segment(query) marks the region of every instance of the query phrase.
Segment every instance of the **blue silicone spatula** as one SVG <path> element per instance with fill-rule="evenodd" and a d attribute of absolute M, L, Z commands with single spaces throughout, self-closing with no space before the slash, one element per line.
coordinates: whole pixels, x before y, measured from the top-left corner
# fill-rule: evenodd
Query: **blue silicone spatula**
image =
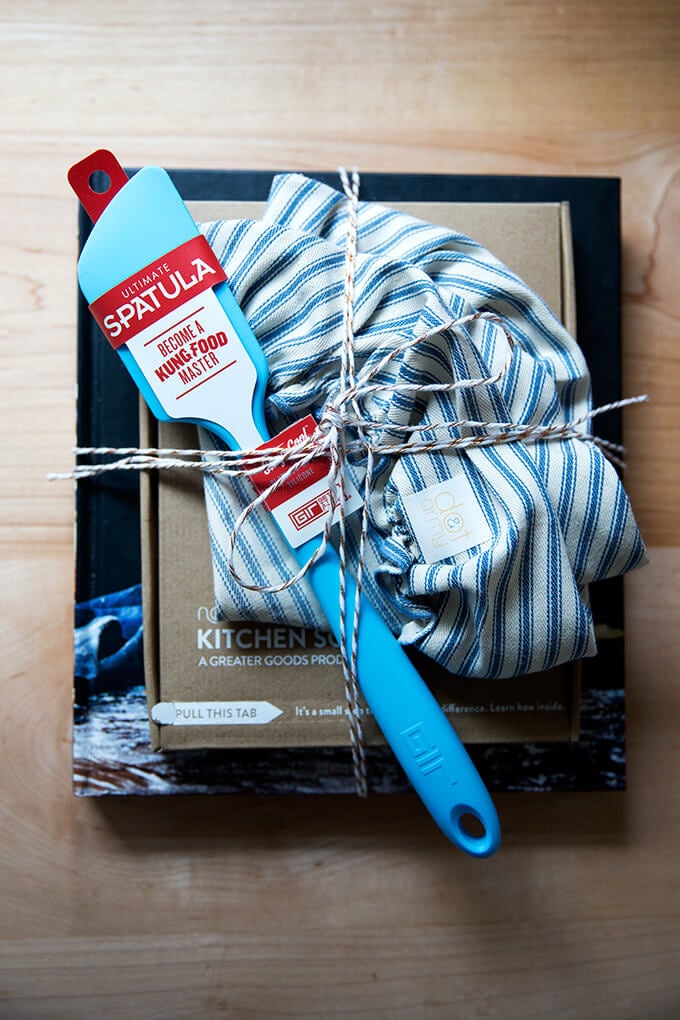
<path fill-rule="evenodd" d="M 158 419 L 200 423 L 234 449 L 250 449 L 269 439 L 263 408 L 268 362 L 229 288 L 226 278 L 165 170 L 148 166 L 129 178 L 112 153 L 101 149 L 72 167 L 68 179 L 95 224 L 79 258 L 78 283 L 106 335 L 115 347 L 151 409 Z M 471 759 L 431 691 L 371 604 L 362 596 L 359 616 L 357 673 L 361 690 L 384 736 L 427 809 L 450 841 L 472 856 L 488 857 L 500 844 L 500 827 L 495 807 Z M 341 618 L 339 595 L 339 562 L 330 544 L 306 574 L 337 639 L 349 623 Z M 307 562 L 322 540 L 315 537 L 293 551 L 300 564 Z M 347 606 L 354 603 L 355 585 L 347 576 Z M 481 830 L 482 835 L 470 831 L 470 816 Z M 106 183 L 99 189 L 91 185 L 100 179 Z"/>

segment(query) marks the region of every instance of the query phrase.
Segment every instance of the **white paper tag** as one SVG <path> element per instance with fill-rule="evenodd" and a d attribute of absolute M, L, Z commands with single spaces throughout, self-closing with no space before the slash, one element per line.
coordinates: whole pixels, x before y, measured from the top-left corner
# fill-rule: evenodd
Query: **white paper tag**
<path fill-rule="evenodd" d="M 269 723 L 283 714 L 282 710 L 267 701 L 206 701 L 202 702 L 159 702 L 152 707 L 151 716 L 156 723 L 162 726 L 172 725 L 177 726 L 220 725 L 230 726 L 237 725 L 261 725 Z"/>
<path fill-rule="evenodd" d="M 257 343 L 236 304 L 231 319 L 213 288 L 226 282 L 226 274 L 204 236 L 196 234 L 100 296 L 89 308 L 115 350 L 126 346 L 144 379 L 134 377 L 148 400 L 150 391 L 170 418 L 214 423 L 226 429 L 241 448 L 256 446 L 261 439 L 252 420 L 251 404 L 258 373 L 248 350 L 248 342 Z"/>
<path fill-rule="evenodd" d="M 404 506 L 425 562 L 435 563 L 492 540 L 492 533 L 470 483 L 465 475 L 461 474 L 403 498 Z"/>
<path fill-rule="evenodd" d="M 322 534 L 324 529 L 325 521 L 330 508 L 330 491 L 325 479 L 314 484 L 285 503 L 275 508 L 271 511 L 291 548 L 297 548 L 305 542 Z M 362 499 L 347 477 L 345 483 L 346 496 L 345 517 L 362 507 Z M 338 505 L 341 495 L 338 484 L 335 503 L 334 522 L 339 514 Z"/>
<path fill-rule="evenodd" d="M 227 429 L 241 446 L 252 444 L 253 432 L 251 402 L 256 382 L 256 369 L 238 334 L 213 290 L 203 291 L 199 298 L 181 307 L 175 315 L 171 314 L 136 334 L 127 345 L 151 389 L 169 416 L 216 423 Z"/>

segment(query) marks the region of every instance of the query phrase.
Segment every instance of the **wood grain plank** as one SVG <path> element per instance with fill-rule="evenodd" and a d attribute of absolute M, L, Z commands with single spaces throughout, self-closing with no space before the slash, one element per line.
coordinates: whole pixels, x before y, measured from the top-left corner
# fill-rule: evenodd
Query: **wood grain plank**
<path fill-rule="evenodd" d="M 406 928 L 397 933 L 347 929 L 330 933 L 322 926 L 305 933 L 270 934 L 245 928 L 228 939 L 218 934 L 188 938 L 177 935 L 107 939 L 64 939 L 58 947 L 46 940 L 7 944 L 0 952 L 0 979 L 6 988 L 3 1016 L 40 1018 L 53 1016 L 123 1018 L 132 1007 L 135 1017 L 202 1018 L 386 1018 L 397 1020 L 444 1020 L 457 1015 L 488 1020 L 523 1020 L 528 1016 L 559 1016 L 577 1020 L 587 1014 L 597 1020 L 640 1018 L 671 1020 L 680 996 L 680 977 L 664 980 L 677 962 L 677 929 L 651 917 L 636 923 L 539 923 L 530 933 L 524 926 L 459 924 L 431 929 Z M 538 937 L 544 947 L 541 966 L 529 963 Z M 641 987 L 641 975 L 648 977 L 649 987 Z"/>
<path fill-rule="evenodd" d="M 94 5 L 79 1 L 10 0 L 0 6 L 2 117 L 0 121 L 0 303 L 1 456 L 0 461 L 0 638 L 0 1016 L 5 1017 L 268 1017 L 499 1018 L 672 1018 L 680 1009 L 677 779 L 680 773 L 677 598 L 680 582 L 677 236 L 680 228 L 680 15 L 672 0 L 550 4 L 519 0 L 296 3 L 290 0 Z M 651 402 L 626 414 L 627 486 L 653 558 L 627 582 L 629 792 L 625 795 L 504 796 L 498 799 L 505 835 L 501 855 L 481 866 L 451 852 L 413 798 L 204 798 L 114 799 L 102 805 L 74 799 L 70 790 L 72 491 L 69 484 L 46 482 L 46 472 L 68 467 L 74 432 L 76 203 L 65 186 L 66 167 L 99 144 L 112 147 L 130 165 L 321 169 L 356 163 L 363 170 L 610 175 L 623 179 L 624 390 L 649 393 Z"/>

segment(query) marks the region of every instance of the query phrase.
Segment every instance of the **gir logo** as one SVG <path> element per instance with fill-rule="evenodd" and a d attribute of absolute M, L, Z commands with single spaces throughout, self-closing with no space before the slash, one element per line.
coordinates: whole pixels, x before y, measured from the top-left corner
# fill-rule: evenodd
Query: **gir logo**
<path fill-rule="evenodd" d="M 289 519 L 298 532 L 320 517 L 327 513 L 330 505 L 330 498 L 329 491 L 327 488 L 324 492 L 310 499 L 305 503 L 297 507 L 288 513 Z"/>

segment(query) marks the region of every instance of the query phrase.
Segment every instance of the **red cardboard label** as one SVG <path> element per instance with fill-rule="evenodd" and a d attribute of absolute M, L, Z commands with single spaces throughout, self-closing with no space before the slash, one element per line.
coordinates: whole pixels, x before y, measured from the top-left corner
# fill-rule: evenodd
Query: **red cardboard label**
<path fill-rule="evenodd" d="M 265 504 L 271 511 L 286 502 L 294 496 L 327 476 L 329 469 L 329 457 L 322 455 L 301 466 L 265 500 Z M 259 450 L 282 447 L 293 448 L 313 434 L 316 428 L 316 422 L 312 416 L 308 415 L 284 430 L 272 439 L 259 446 Z M 292 461 L 284 465 L 266 469 L 251 476 L 251 481 L 259 493 L 265 491 L 290 468 Z"/>
<path fill-rule="evenodd" d="M 202 235 L 197 235 L 140 270 L 107 292 L 90 305 L 91 312 L 114 348 L 124 345 L 142 331 L 206 290 L 226 281 L 226 274 L 207 241 Z"/>

